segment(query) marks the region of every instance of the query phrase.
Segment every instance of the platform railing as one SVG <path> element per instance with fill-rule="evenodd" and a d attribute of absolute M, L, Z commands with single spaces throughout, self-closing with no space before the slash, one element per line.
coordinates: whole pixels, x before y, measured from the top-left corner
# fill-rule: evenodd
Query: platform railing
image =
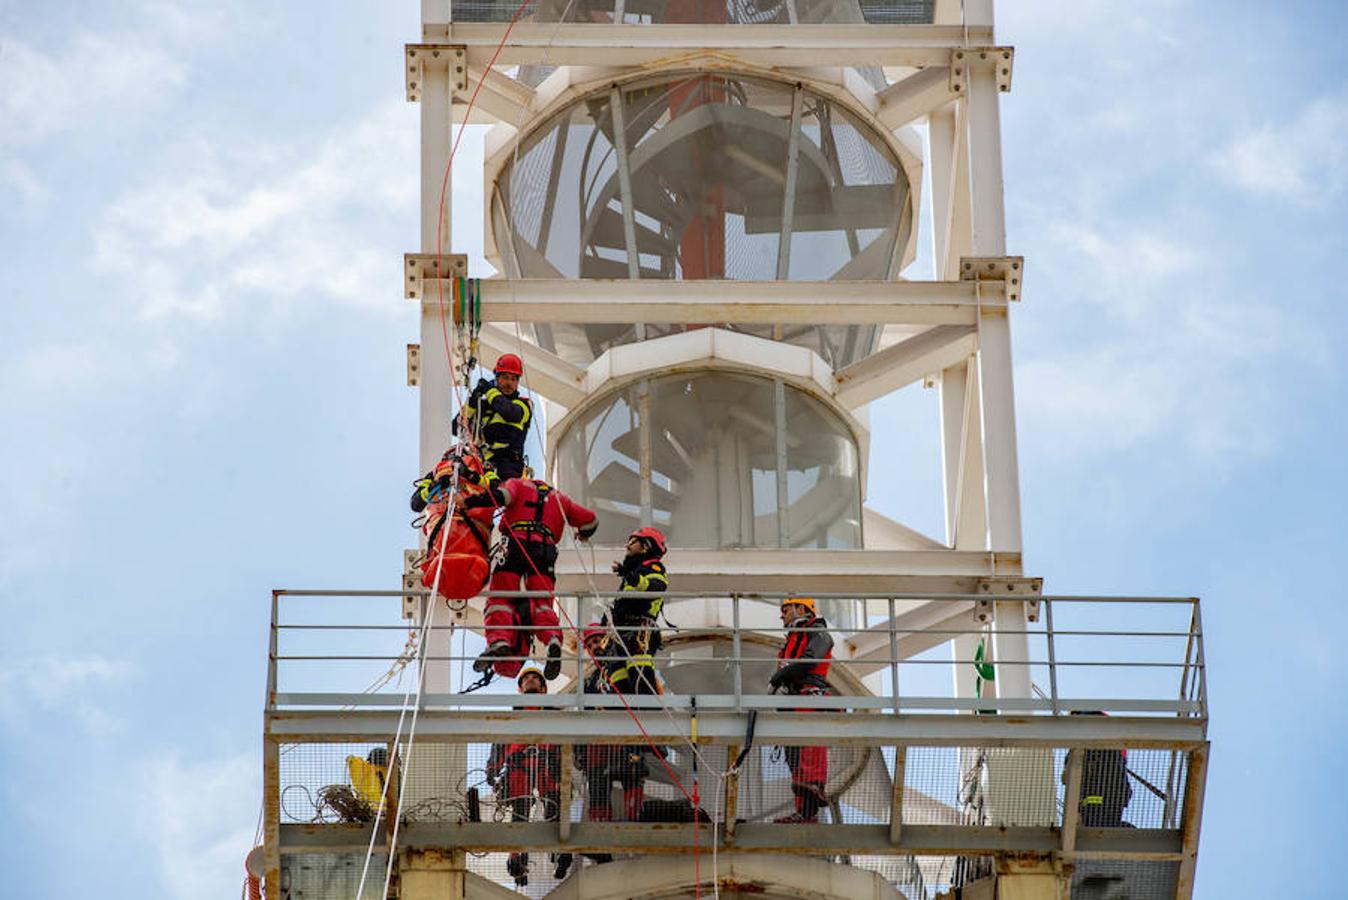
<path fill-rule="evenodd" d="M 825 619 L 830 608 L 861 611 L 853 628 L 828 628 L 835 643 L 830 678 L 836 696 L 794 697 L 792 708 L 891 714 L 956 713 L 1051 716 L 1090 712 L 1135 716 L 1171 716 L 1207 720 L 1206 678 L 1200 608 L 1197 598 L 1050 596 L 1030 598 L 1032 616 L 1025 633 L 1027 659 L 996 659 L 996 651 L 1008 634 L 997 629 L 996 606 L 1017 600 L 974 595 L 847 594 L 815 594 Z M 680 608 L 690 601 L 716 602 L 727 625 L 691 628 L 662 627 L 666 646 L 656 660 L 667 690 L 661 697 L 624 697 L 575 691 L 594 660 L 576 651 L 574 623 L 597 618 L 618 592 L 556 594 L 566 641 L 561 692 L 521 699 L 509 678 L 472 693 L 461 692 L 478 678 L 470 666 L 485 644 L 480 616 L 455 616 L 441 599 L 432 604 L 426 592 L 298 590 L 272 592 L 267 710 L 332 709 L 383 709 L 407 704 L 408 687 L 423 668 L 429 675 L 419 688 L 422 705 L 439 710 L 568 709 L 577 712 L 624 708 L 717 711 L 776 710 L 783 702 L 768 688 L 777 650 L 790 629 L 770 623 L 784 593 L 666 593 L 666 617 L 677 624 Z M 996 697 L 996 674 L 1028 667 L 1035 696 Z M 400 620 L 403 602 L 410 597 L 427 629 Z M 955 696 L 956 680 L 980 684 L 979 696 Z M 542 661 L 542 647 L 535 641 L 533 656 L 500 657 L 502 662 Z M 680 689 L 680 672 L 696 674 L 697 692 Z M 621 661 L 615 639 L 597 662 Z M 497 592 L 496 596 L 520 598 L 548 596 L 538 592 Z M 709 645 L 714 655 L 692 656 L 683 651 Z M 519 625 L 506 630 L 538 633 L 543 626 Z"/>

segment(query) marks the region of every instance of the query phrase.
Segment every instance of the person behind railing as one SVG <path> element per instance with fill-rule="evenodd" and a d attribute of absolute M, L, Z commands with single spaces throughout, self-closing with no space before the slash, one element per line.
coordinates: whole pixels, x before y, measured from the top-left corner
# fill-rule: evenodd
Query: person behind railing
<path fill-rule="evenodd" d="M 827 680 L 834 643 L 825 620 L 817 615 L 815 599 L 807 597 L 788 597 L 782 600 L 780 611 L 781 620 L 787 631 L 784 645 L 778 653 L 778 667 L 768 682 L 774 692 L 781 691 L 794 696 L 827 696 L 833 694 Z M 826 802 L 825 786 L 827 779 L 827 746 L 786 746 L 783 752 L 790 770 L 795 812 L 774 820 L 783 823 L 817 823 L 819 810 Z"/>
<path fill-rule="evenodd" d="M 623 810 L 626 821 L 640 821 L 645 796 L 644 785 L 647 776 L 646 749 L 636 745 L 613 745 L 593 744 L 577 748 L 577 764 L 586 775 L 589 800 L 586 815 L 586 821 L 607 822 L 614 819 L 611 791 L 614 781 L 618 782 L 623 790 Z M 625 666 L 625 660 L 615 657 L 615 641 L 611 640 L 609 629 L 597 621 L 584 628 L 583 641 L 587 655 L 594 661 L 584 681 L 583 692 L 592 695 L 611 695 L 622 692 L 612 678 L 613 673 Z M 612 858 L 606 854 L 596 854 L 591 857 L 600 863 Z"/>
<path fill-rule="evenodd" d="M 1133 827 L 1123 820 L 1123 812 L 1131 800 L 1132 789 L 1128 779 L 1127 749 L 1084 749 L 1079 806 L 1080 824 L 1084 827 Z M 1068 752 L 1063 768 L 1062 783 L 1066 784 L 1073 758 L 1081 750 L 1073 749 Z M 1107 715 L 1103 710 L 1081 711 L 1073 711 L 1071 715 Z"/>
<path fill-rule="evenodd" d="M 514 677 L 532 648 L 533 631 L 546 649 L 545 677 L 550 682 L 561 673 L 561 633 L 553 596 L 558 543 L 567 524 L 575 530 L 578 541 L 586 542 L 599 526 L 596 514 L 542 480 L 527 477 L 511 479 L 502 485 L 490 484 L 485 492 L 464 502 L 465 511 L 492 505 L 502 507 L 500 560 L 493 569 L 489 585 L 490 591 L 521 590 L 547 592 L 547 596 L 520 598 L 488 597 L 484 613 L 485 637 L 489 645 L 472 666 L 479 674 L 493 668 L 500 676 Z"/>
<path fill-rule="evenodd" d="M 557 821 L 560 814 L 560 750 L 554 745 L 516 744 L 493 744 L 487 763 L 487 779 L 497 797 L 509 806 L 511 821 L 528 821 L 535 802 L 541 805 L 544 821 Z M 517 687 L 521 694 L 547 694 L 547 684 L 541 669 L 529 664 L 518 673 Z M 529 855 L 523 852 L 514 852 L 507 859 L 507 870 L 520 888 L 528 884 Z M 565 877 L 572 863 L 572 854 L 564 853 L 550 856 L 555 865 L 554 877 L 559 880 Z M 523 707 L 534 711 L 539 707 Z"/>
<path fill-rule="evenodd" d="M 618 597 L 613 602 L 610 615 L 618 636 L 618 649 L 625 658 L 625 664 L 612 672 L 612 680 L 621 693 L 649 695 L 658 693 L 658 683 L 654 665 L 654 656 L 662 645 L 662 636 L 656 624 L 664 603 L 664 597 Z M 663 534 L 654 527 L 643 527 L 629 534 L 624 560 L 613 563 L 612 570 L 620 577 L 619 590 L 623 592 L 663 592 L 669 589 L 668 574 L 662 560 L 667 548 Z"/>

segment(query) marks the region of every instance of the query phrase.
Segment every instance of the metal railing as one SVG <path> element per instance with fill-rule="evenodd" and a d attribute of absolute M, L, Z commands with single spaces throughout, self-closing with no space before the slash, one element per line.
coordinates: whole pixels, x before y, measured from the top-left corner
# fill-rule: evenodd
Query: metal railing
<path fill-rule="evenodd" d="M 792 697 L 792 708 L 903 714 L 966 712 L 1056 716 L 1079 712 L 1207 718 L 1206 679 L 1200 609 L 1197 598 L 1059 597 L 993 598 L 983 595 L 850 594 L 814 595 L 826 620 L 831 608 L 851 613 L 855 628 L 829 628 L 835 644 L 829 679 L 836 696 Z M 456 619 L 441 599 L 431 615 L 428 593 L 403 590 L 380 591 L 276 590 L 272 596 L 267 710 L 317 708 L 376 709 L 402 705 L 423 668 L 422 705 L 440 710 L 533 707 L 583 710 L 613 708 L 741 711 L 781 708 L 783 699 L 768 688 L 777 649 L 789 629 L 770 623 L 783 594 L 667 593 L 665 608 L 669 621 L 680 622 L 679 610 L 695 607 L 721 625 L 664 627 L 665 647 L 656 658 L 666 689 L 661 697 L 596 695 L 575 690 L 593 661 L 575 650 L 573 624 L 595 619 L 617 592 L 556 594 L 567 642 L 560 692 L 521 698 L 508 678 L 477 693 L 460 693 L 476 676 L 469 668 L 483 646 L 484 626 L 467 614 Z M 1028 604 L 1031 615 L 1023 630 L 998 628 L 998 607 Z M 405 597 L 411 597 L 430 624 L 417 662 L 422 628 L 399 620 Z M 997 696 L 997 687 L 1015 681 L 1019 696 Z M 600 662 L 622 659 L 612 639 Z M 537 592 L 497 592 L 498 597 L 547 596 Z M 541 631 L 542 626 L 514 626 L 512 630 Z"/>
<path fill-rule="evenodd" d="M 816 23 L 828 20 L 843 24 L 854 23 L 828 18 L 838 4 L 828 0 L 790 0 L 776 5 L 735 2 L 720 9 L 724 20 L 707 24 L 787 24 L 793 22 Z M 635 25 L 662 24 L 665 18 L 661 12 L 620 16 L 621 3 L 600 4 L 590 3 L 559 4 L 557 9 L 548 10 L 545 4 L 530 2 L 520 14 L 521 21 L 557 22 L 559 8 L 567 10 L 566 22 L 612 24 L 619 22 Z M 933 19 L 933 0 L 861 0 L 852 10 L 856 18 L 868 24 L 930 24 Z M 509 22 L 520 7 L 520 0 L 452 0 L 452 16 L 455 22 Z M 540 5 L 546 7 L 540 15 Z"/>

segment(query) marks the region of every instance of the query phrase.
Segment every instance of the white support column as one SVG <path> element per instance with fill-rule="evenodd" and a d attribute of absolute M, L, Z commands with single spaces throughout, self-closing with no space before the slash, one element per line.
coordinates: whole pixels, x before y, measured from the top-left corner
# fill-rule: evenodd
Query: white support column
<path fill-rule="evenodd" d="M 427 254 L 448 253 L 452 247 L 451 232 L 452 180 L 446 185 L 443 208 L 441 204 L 441 193 L 449 160 L 451 95 L 447 68 L 426 67 L 420 102 L 421 124 L 421 208 L 420 251 Z M 433 305 L 423 312 L 421 324 L 422 369 L 420 391 L 420 412 L 421 416 L 419 473 L 427 471 L 439 460 L 447 441 L 452 380 L 438 313 Z M 431 8 L 443 6 L 447 17 L 447 3 L 427 0 L 423 4 L 423 13 L 430 14 Z M 436 21 L 428 19 L 425 24 L 434 25 Z"/>
<path fill-rule="evenodd" d="M 466 865 L 464 851 L 436 848 L 404 850 L 399 860 L 399 896 L 405 900 L 461 900 L 465 895 Z"/>
<path fill-rule="evenodd" d="M 1021 527 L 1009 319 L 1004 310 L 986 310 L 980 320 L 981 340 L 981 382 L 991 548 L 996 551 L 1014 553 L 1021 552 Z M 994 71 L 986 65 L 971 68 L 968 125 L 974 256 L 1003 257 L 1006 253 L 998 95 Z"/>
<path fill-rule="evenodd" d="M 1002 310 L 987 310 L 980 318 L 980 380 L 989 541 L 989 548 L 996 553 L 1020 554 L 1022 547 L 1009 316 Z M 1006 255 L 998 86 L 993 66 L 976 63 L 970 67 L 967 108 L 973 255 L 994 257 Z M 1004 663 L 1029 659 L 1024 603 L 998 603 L 996 615 L 996 655 Z M 1000 696 L 1025 697 L 1032 695 L 1029 667 L 1021 665 L 1001 665 L 998 674 Z M 981 0 L 971 5 L 981 13 L 986 4 L 986 25 L 991 23 L 991 3 Z"/>
<path fill-rule="evenodd" d="M 994 27 L 994 0 L 963 0 L 963 23 L 967 28 L 982 27 L 990 29 Z"/>
<path fill-rule="evenodd" d="M 931 183 L 929 194 L 932 212 L 933 277 L 938 280 L 950 277 L 947 273 L 953 213 L 952 200 L 954 193 L 952 180 L 955 170 L 954 158 L 958 142 L 956 128 L 957 108 L 951 105 L 931 113 L 928 119 L 928 170 Z"/>
<path fill-rule="evenodd" d="M 946 534 L 946 543 L 953 548 L 956 544 L 956 527 L 959 491 L 961 449 L 965 417 L 964 412 L 969 364 L 965 361 L 942 371 L 939 387 L 940 415 L 942 438 L 942 461 Z"/>
<path fill-rule="evenodd" d="M 446 182 L 450 151 L 452 99 L 448 68 L 426 67 L 421 94 L 421 253 L 446 254 L 453 248 L 451 227 L 452 179 Z M 417 474 L 430 470 L 438 461 L 449 440 L 450 401 L 453 382 L 438 310 L 433 303 L 422 307 L 420 327 L 422 354 L 420 393 L 420 464 Z M 401 800 L 409 805 L 437 795 L 440 777 L 458 778 L 466 769 L 466 753 L 461 745 L 418 745 L 401 763 L 407 767 L 406 790 Z M 455 852 L 453 864 L 445 858 L 422 866 L 423 857 L 403 874 L 405 896 L 461 897 L 463 888 L 462 854 Z M 431 693 L 452 691 L 452 663 L 443 660 L 425 663 L 424 690 Z M 423 33 L 433 33 L 447 27 L 449 18 L 448 0 L 423 0 Z M 427 635 L 427 656 L 447 657 L 453 643 L 448 630 L 437 630 Z M 436 599 L 431 624 L 439 629 L 450 624 L 455 615 L 443 600 Z M 440 196 L 444 184 L 443 207 Z"/>
<path fill-rule="evenodd" d="M 960 277 L 960 257 L 973 255 L 971 199 L 970 182 L 970 159 L 968 133 L 969 106 L 967 99 L 954 105 L 954 126 L 955 130 L 950 177 L 950 219 L 945 248 L 945 258 L 939 262 L 942 267 L 937 269 L 936 275 L 945 280 L 955 280 Z"/>

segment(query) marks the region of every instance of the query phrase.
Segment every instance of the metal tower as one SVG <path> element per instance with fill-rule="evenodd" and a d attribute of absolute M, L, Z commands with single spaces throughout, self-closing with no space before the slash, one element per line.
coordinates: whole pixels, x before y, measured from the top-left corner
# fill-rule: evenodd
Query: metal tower
<path fill-rule="evenodd" d="M 573 691 L 526 710 L 513 695 L 454 695 L 468 646 L 454 636 L 481 627 L 481 600 L 453 612 L 412 588 L 382 593 L 429 630 L 416 704 L 338 667 L 364 658 L 349 645 L 317 644 L 335 618 L 383 641 L 371 604 L 290 590 L 274 595 L 265 762 L 268 896 L 355 896 L 354 871 L 380 868 L 362 896 L 381 897 L 388 854 L 400 898 L 506 896 L 502 851 L 619 853 L 620 861 L 580 866 L 561 884 L 532 879 L 534 897 L 742 896 L 935 897 L 958 888 L 968 897 L 1188 897 L 1192 890 L 1206 757 L 1206 687 L 1198 603 L 1190 598 L 1051 598 L 1023 568 L 1009 317 L 1020 298 L 1025 261 L 1006 252 L 998 97 L 1011 87 L 1014 52 L 995 37 L 991 0 L 530 0 L 422 0 L 422 38 L 405 49 L 407 97 L 421 106 L 421 248 L 405 257 L 405 293 L 421 307 L 421 344 L 409 346 L 409 381 L 420 389 L 422 472 L 445 450 L 453 391 L 442 307 L 468 262 L 455 248 L 446 175 L 458 122 L 490 123 L 484 179 L 487 254 L 500 276 L 481 282 L 483 364 L 508 351 L 525 358 L 525 386 L 541 408 L 539 473 L 600 514 L 599 551 L 561 553 L 557 599 L 573 621 L 586 622 L 611 583 L 606 566 L 632 528 L 654 524 L 670 536 L 671 618 L 680 626 L 658 664 L 669 691 L 635 710 L 584 708 Z M 870 441 L 868 404 L 923 379 L 939 389 L 947 533 L 936 539 L 865 507 L 867 475 L 886 458 Z M 639 744 L 647 737 L 669 747 L 669 778 L 653 778 L 655 796 L 702 776 L 712 825 L 587 822 L 572 762 L 577 746 Z M 491 822 L 465 804 L 487 742 L 508 738 L 562 747 L 562 802 L 558 821 Z M 835 697 L 784 710 L 765 688 L 780 633 L 774 612 L 783 594 L 816 595 L 836 635 Z M 377 826 L 285 803 L 347 778 L 340 761 L 383 745 L 409 772 Z M 786 784 L 771 746 L 827 745 L 830 811 L 824 825 L 773 824 Z M 1124 823 L 1083 820 L 1095 764 L 1125 749 L 1131 798 Z M 921 241 L 932 249 L 933 278 L 904 279 Z M 733 768 L 754 713 L 758 740 L 744 766 Z"/>

